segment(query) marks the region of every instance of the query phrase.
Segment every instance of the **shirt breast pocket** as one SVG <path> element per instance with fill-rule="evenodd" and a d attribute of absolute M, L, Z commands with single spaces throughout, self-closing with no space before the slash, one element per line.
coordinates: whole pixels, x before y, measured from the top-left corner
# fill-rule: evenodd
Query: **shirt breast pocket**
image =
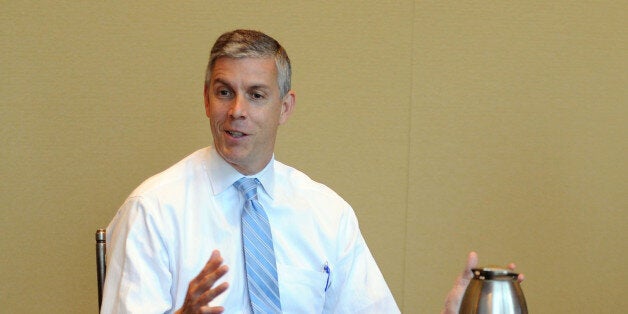
<path fill-rule="evenodd" d="M 278 264 L 279 282 L 280 295 L 283 313 L 322 313 L 325 301 L 325 288 L 328 278 L 322 267 L 319 271 Z"/>

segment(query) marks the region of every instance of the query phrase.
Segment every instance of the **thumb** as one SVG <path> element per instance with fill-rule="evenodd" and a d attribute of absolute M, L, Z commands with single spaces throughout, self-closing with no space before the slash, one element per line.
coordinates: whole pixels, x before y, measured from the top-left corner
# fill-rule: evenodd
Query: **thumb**
<path fill-rule="evenodd" d="M 473 251 L 469 253 L 465 267 L 460 277 L 460 281 L 458 285 L 466 287 L 472 278 L 473 278 L 472 269 L 477 267 L 478 261 L 478 257 L 477 253 Z"/>
<path fill-rule="evenodd" d="M 476 267 L 478 263 L 478 257 L 476 252 L 470 252 L 468 256 L 467 261 L 463 270 L 459 276 L 457 277 L 454 285 L 452 289 L 449 293 L 446 299 L 445 303 L 445 307 L 441 313 L 448 314 L 454 314 L 459 312 L 460 305 L 467 287 L 473 277 L 472 269 Z"/>

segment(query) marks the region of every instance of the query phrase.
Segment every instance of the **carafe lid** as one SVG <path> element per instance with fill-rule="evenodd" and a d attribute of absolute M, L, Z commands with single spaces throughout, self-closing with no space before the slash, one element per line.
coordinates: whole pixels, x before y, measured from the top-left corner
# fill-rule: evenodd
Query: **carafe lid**
<path fill-rule="evenodd" d="M 499 267 L 489 266 L 491 267 L 477 268 L 472 269 L 473 275 L 474 273 L 474 278 L 482 280 L 517 279 L 519 273 L 515 273 L 508 269 Z"/>

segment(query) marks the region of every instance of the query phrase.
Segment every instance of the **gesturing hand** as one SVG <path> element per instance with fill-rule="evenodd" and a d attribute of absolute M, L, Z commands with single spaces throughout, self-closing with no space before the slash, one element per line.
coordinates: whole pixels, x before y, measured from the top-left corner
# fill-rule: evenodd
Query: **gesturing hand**
<path fill-rule="evenodd" d="M 228 265 L 222 265 L 223 261 L 219 251 L 215 250 L 201 272 L 190 282 L 184 303 L 181 309 L 176 312 L 178 314 L 186 314 L 209 313 L 214 314 L 221 313 L 225 310 L 222 306 L 210 307 L 208 303 L 223 292 L 228 288 L 228 283 L 224 282 L 217 286 L 212 288 L 218 279 L 228 272 Z"/>
<path fill-rule="evenodd" d="M 448 294 L 445 303 L 445 307 L 442 312 L 442 314 L 458 314 L 462 300 L 467 287 L 473 277 L 472 269 L 477 267 L 478 261 L 478 255 L 474 252 L 470 252 L 464 269 L 457 278 L 453 287 Z M 514 271 L 516 266 L 513 262 L 508 265 L 509 269 Z M 524 275 L 519 273 L 518 280 L 520 282 L 524 280 Z"/>

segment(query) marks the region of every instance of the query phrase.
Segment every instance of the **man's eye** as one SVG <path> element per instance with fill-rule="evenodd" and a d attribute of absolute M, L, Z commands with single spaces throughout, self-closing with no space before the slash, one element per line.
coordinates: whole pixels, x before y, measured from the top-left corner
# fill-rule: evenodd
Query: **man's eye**
<path fill-rule="evenodd" d="M 261 93 L 255 92 L 251 94 L 252 99 L 259 100 L 264 98 L 264 95 Z"/>
<path fill-rule="evenodd" d="M 228 90 L 223 89 L 218 91 L 218 95 L 222 97 L 227 97 L 231 95 L 231 92 Z"/>

